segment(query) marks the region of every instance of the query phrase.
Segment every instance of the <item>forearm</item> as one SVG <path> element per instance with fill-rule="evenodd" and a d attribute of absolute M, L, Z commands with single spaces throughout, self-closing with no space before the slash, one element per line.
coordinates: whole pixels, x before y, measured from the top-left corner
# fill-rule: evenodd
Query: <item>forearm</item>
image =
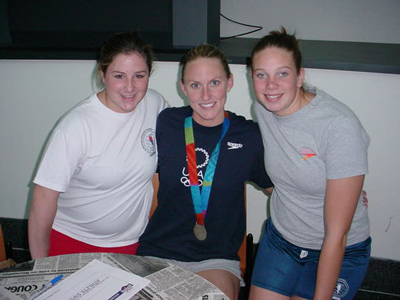
<path fill-rule="evenodd" d="M 324 207 L 324 229 L 325 233 L 317 270 L 317 275 L 316 288 L 314 296 L 314 300 L 331 300 L 334 291 L 335 285 L 339 276 L 347 241 L 347 235 L 350 229 L 352 221 L 362 189 L 364 175 L 351 177 L 340 179 L 327 180 L 327 184 Z"/>
<path fill-rule="evenodd" d="M 51 228 L 51 224 L 44 224 L 40 222 L 40 218 L 33 213 L 31 213 L 28 223 L 28 228 L 29 246 L 30 252 L 32 259 L 35 259 L 45 257 L 48 255 L 49 248 L 49 244 Z"/>
<path fill-rule="evenodd" d="M 342 239 L 332 240 L 326 239 L 322 247 L 318 265 L 316 287 L 314 296 L 314 300 L 326 300 L 331 299 L 334 292 L 335 286 L 340 273 L 343 257 L 346 246 L 346 236 Z"/>

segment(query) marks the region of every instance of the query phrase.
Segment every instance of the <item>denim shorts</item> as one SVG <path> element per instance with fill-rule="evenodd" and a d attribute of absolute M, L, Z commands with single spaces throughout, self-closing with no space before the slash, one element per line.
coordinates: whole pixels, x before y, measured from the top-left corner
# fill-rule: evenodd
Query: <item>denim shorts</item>
<path fill-rule="evenodd" d="M 258 287 L 270 290 L 286 296 L 297 296 L 309 299 L 313 298 L 315 287 L 318 262 L 320 251 L 312 249 L 302 248 L 296 246 L 286 241 L 274 226 L 270 218 L 267 221 L 265 232 L 259 246 L 252 276 L 252 284 Z M 346 247 L 341 269 L 332 300 L 343 299 L 341 300 L 353 299 L 366 274 L 370 258 L 371 242 L 371 238 L 362 242 Z"/>

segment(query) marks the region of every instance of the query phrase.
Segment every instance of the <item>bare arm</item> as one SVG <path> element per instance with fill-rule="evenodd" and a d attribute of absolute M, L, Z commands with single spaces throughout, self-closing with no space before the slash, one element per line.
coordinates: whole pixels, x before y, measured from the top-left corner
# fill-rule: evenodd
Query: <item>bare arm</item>
<path fill-rule="evenodd" d="M 263 189 L 269 194 L 267 195 L 271 195 L 273 191 L 273 187 L 269 187 L 271 188 L 267 188 Z"/>
<path fill-rule="evenodd" d="M 363 198 L 363 203 L 366 209 L 367 207 L 368 209 L 368 202 L 369 204 L 367 193 L 364 189 L 362 192 Z"/>
<path fill-rule="evenodd" d="M 327 185 L 324 208 L 324 218 L 325 234 L 318 265 L 316 289 L 315 291 L 314 300 L 327 299 L 331 299 L 334 291 L 335 285 L 339 275 L 344 253 L 346 247 L 347 237 L 362 189 L 364 179 L 364 175 L 341 179 L 333 179 L 327 180 Z"/>
<path fill-rule="evenodd" d="M 57 203 L 60 192 L 49 189 L 39 185 L 35 185 L 34 187 L 29 219 L 28 222 L 28 232 L 30 252 L 32 259 L 46 257 L 49 250 L 49 242 L 50 234 L 57 208 Z"/>

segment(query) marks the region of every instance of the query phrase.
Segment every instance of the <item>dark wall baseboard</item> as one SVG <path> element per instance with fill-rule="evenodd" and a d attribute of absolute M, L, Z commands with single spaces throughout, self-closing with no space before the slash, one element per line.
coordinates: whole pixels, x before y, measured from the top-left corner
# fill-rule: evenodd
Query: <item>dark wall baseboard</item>
<path fill-rule="evenodd" d="M 400 261 L 376 258 L 372 257 L 370 263 L 369 268 L 363 283 L 358 292 L 354 300 L 370 300 L 368 299 L 378 300 L 382 299 L 389 300 L 400 300 Z M 5 241 L 12 244 L 12 254 L 13 258 L 17 263 L 27 261 L 31 259 L 29 251 L 28 237 L 27 230 L 28 220 L 22 219 L 0 218 L 0 223 L 2 226 Z"/>
<path fill-rule="evenodd" d="M 400 261 L 389 260 L 385 259 L 371 258 L 369 266 L 368 271 L 362 285 L 357 294 L 356 300 L 367 300 L 371 299 L 378 300 L 383 299 L 388 300 L 395 299 L 400 300 Z"/>
<path fill-rule="evenodd" d="M 335 70 L 355 71 L 379 73 L 400 74 L 400 44 L 367 43 L 357 42 L 325 41 L 305 40 L 301 40 L 300 45 L 304 62 L 304 68 L 330 69 Z M 12 48 L 0 47 L 0 59 L 42 59 L 97 60 L 98 48 L 93 48 L 70 49 L 64 48 Z M 219 46 L 225 52 L 230 63 L 237 64 L 248 64 L 250 55 L 253 48 L 260 39 L 254 38 L 235 38 L 221 40 Z M 156 59 L 160 61 L 179 61 L 187 50 L 182 49 L 166 50 L 156 50 Z"/>

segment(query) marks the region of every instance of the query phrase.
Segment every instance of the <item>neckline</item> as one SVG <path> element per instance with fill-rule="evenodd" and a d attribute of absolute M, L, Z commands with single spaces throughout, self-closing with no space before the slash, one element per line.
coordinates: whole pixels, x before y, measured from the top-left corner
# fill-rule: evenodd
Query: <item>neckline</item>
<path fill-rule="evenodd" d="M 273 115 L 274 119 L 281 123 L 291 122 L 296 121 L 299 119 L 303 119 L 304 115 L 307 115 L 309 111 L 313 109 L 320 101 L 321 97 L 321 92 L 317 89 L 308 89 L 307 91 L 315 96 L 305 105 L 297 111 L 289 115 L 280 117 L 272 113 L 271 114 Z"/>

